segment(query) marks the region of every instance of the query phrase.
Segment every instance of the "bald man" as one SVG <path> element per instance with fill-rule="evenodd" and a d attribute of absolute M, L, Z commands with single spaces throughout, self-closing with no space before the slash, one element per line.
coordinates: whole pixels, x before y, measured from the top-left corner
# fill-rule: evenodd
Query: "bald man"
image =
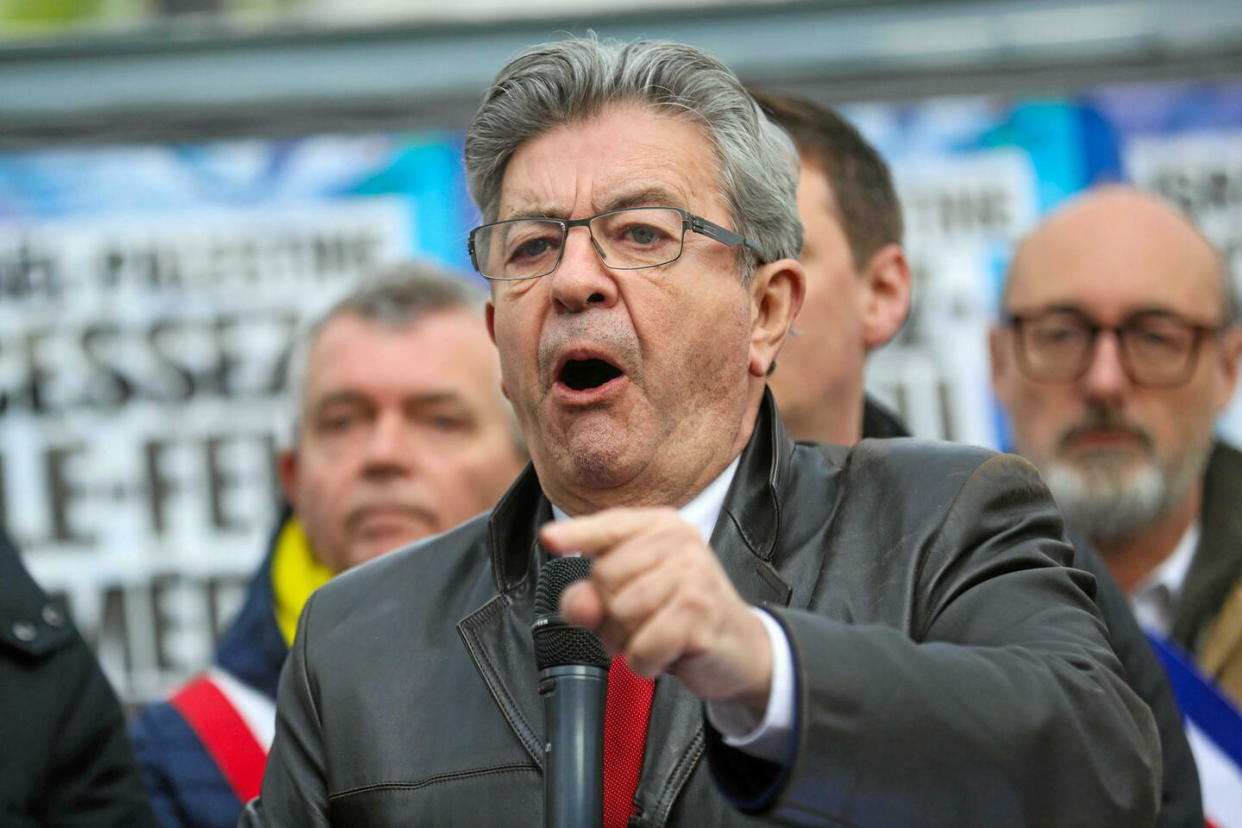
<path fill-rule="evenodd" d="M 1242 605 L 1230 596 L 1242 583 L 1242 453 L 1213 438 L 1213 422 L 1234 395 L 1242 342 L 1235 305 L 1220 255 L 1183 215 L 1153 196 L 1130 188 L 1112 187 L 1086 193 L 1057 211 L 1018 246 L 1003 294 L 1001 324 L 991 332 L 992 379 L 997 395 L 1010 414 L 1016 448 L 1039 467 L 1074 533 L 1096 547 L 1131 600 L 1141 621 L 1191 652 L 1205 671 L 1242 703 Z"/>

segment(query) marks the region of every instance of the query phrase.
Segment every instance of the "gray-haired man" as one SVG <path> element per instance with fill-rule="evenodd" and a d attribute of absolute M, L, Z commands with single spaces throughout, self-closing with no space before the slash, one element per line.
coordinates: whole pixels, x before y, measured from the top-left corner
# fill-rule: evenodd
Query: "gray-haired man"
<path fill-rule="evenodd" d="M 335 574 L 426 535 L 444 531 L 493 505 L 521 468 L 526 455 L 499 387 L 498 362 L 484 325 L 482 293 L 461 278 L 422 264 L 407 264 L 362 283 L 319 318 L 296 343 L 291 365 L 293 440 L 278 459 L 280 480 L 291 511 L 282 517 L 237 618 L 224 635 L 211 668 L 165 701 L 142 710 L 131 731 L 143 778 L 163 825 L 234 826 L 246 801 L 257 792 L 274 727 L 276 686 L 301 611 L 312 590 Z"/>
<path fill-rule="evenodd" d="M 338 578 L 309 603 L 281 687 L 277 737 L 263 792 L 244 825 L 533 825 L 541 823 L 544 730 L 531 637 L 534 586 L 548 556 L 578 552 L 595 558 L 590 578 L 567 589 L 559 606 L 566 619 L 597 631 L 613 656 L 605 721 L 604 825 L 743 825 L 759 817 L 849 825 L 1144 825 L 1154 818 L 1159 753 L 1149 711 L 1125 685 L 1078 575 L 1057 565 L 1068 559 L 1055 510 L 1033 470 L 1021 460 L 958 447 L 888 441 L 841 449 L 789 442 L 766 389 L 766 376 L 803 298 L 794 149 L 721 64 L 678 44 L 606 45 L 587 38 L 538 47 L 510 63 L 492 85 L 465 139 L 469 184 L 487 222 L 470 236 L 476 267 L 493 282 L 487 319 L 500 353 L 503 383 L 530 447 L 532 465 L 488 516 Z"/>

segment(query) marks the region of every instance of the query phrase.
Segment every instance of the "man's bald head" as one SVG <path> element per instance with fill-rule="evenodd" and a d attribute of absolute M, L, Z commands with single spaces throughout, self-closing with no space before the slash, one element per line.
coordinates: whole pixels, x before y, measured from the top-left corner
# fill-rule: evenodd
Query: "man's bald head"
<path fill-rule="evenodd" d="M 1001 304 L 1011 308 L 1016 292 L 1019 305 L 1027 280 L 1039 280 L 1051 267 L 1072 259 L 1090 259 L 1102 266 L 1111 261 L 1121 264 L 1140 256 L 1151 261 L 1164 272 L 1210 286 L 1217 301 L 1210 314 L 1225 323 L 1237 322 L 1238 311 L 1222 256 L 1191 220 L 1173 205 L 1137 188 L 1117 185 L 1094 189 L 1066 203 L 1019 243 L 1012 258 Z M 1099 267 L 1098 273 L 1105 279 L 1126 279 L 1126 268 Z"/>
<path fill-rule="evenodd" d="M 1020 244 L 1013 259 L 1003 297 L 1004 324 L 991 335 L 992 378 L 995 389 L 1010 416 L 1016 448 L 1039 466 L 1070 523 L 1099 543 L 1129 539 L 1176 514 L 1190 514 L 1197 503 L 1201 474 L 1211 447 L 1214 420 L 1233 396 L 1242 341 L 1222 257 L 1185 216 L 1156 197 L 1128 187 L 1109 187 L 1086 193 L 1058 210 Z"/>

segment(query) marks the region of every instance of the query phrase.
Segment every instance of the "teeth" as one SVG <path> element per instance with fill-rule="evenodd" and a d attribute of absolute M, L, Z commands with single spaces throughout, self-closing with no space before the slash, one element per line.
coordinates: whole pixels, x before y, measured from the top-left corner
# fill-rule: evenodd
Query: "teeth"
<path fill-rule="evenodd" d="M 584 390 L 597 387 L 604 384 L 622 373 L 618 368 L 601 359 L 587 359 L 585 360 L 570 360 L 563 368 L 561 374 L 561 381 L 566 385 L 575 390 Z"/>

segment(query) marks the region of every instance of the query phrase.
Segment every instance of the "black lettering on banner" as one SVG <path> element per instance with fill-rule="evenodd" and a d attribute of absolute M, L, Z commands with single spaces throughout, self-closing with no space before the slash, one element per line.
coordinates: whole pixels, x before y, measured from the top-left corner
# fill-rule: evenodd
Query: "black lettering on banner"
<path fill-rule="evenodd" d="M 23 238 L 14 248 L 0 252 L 0 301 L 21 301 L 36 298 L 47 300 L 59 300 L 63 293 L 63 282 L 59 264 L 51 251 L 43 248 L 30 240 Z"/>
<path fill-rule="evenodd" d="M 175 585 L 178 576 L 164 574 L 152 578 L 150 585 L 151 628 L 155 637 L 155 661 L 158 669 L 165 670 L 177 666 L 168 654 L 167 643 L 174 629 L 181 626 L 174 614 L 166 611 L 166 595 Z"/>
<path fill-rule="evenodd" d="M 114 345 L 124 334 L 115 323 L 104 322 L 88 325 L 81 334 L 81 349 L 86 360 L 104 379 L 102 393 L 91 398 L 92 407 L 101 407 L 111 409 L 123 407 L 135 396 L 135 385 L 121 372 L 119 368 L 108 361 L 105 354 L 110 344 Z"/>
<path fill-rule="evenodd" d="M 99 263 L 96 269 L 100 283 L 105 289 L 114 289 L 120 282 L 125 266 L 125 257 L 122 251 L 112 248 L 106 248 L 100 253 Z"/>
<path fill-rule="evenodd" d="M 219 315 L 213 322 L 212 330 L 216 352 L 216 359 L 214 373 L 214 387 L 220 396 L 227 399 L 235 396 L 237 391 L 235 382 L 238 371 L 245 361 L 245 356 L 234 348 L 239 319 L 236 313 L 228 313 Z"/>
<path fill-rule="evenodd" d="M 1242 167 L 1224 168 L 1189 168 L 1180 164 L 1171 162 L 1156 168 L 1149 180 L 1148 187 L 1158 194 L 1174 203 L 1181 209 L 1196 219 L 1200 219 L 1207 214 L 1216 213 L 1242 206 Z"/>
<path fill-rule="evenodd" d="M 162 385 L 169 388 L 168 396 L 163 400 L 170 402 L 185 401 L 191 399 L 195 395 L 196 385 L 194 372 L 189 368 L 175 359 L 170 345 L 167 340 L 182 324 L 181 320 L 163 319 L 154 323 L 147 333 L 147 339 L 156 362 L 174 382 L 166 386 Z"/>
<path fill-rule="evenodd" d="M 72 523 L 71 514 L 74 504 L 85 492 L 84 487 L 75 482 L 71 464 L 76 457 L 84 453 L 84 445 L 80 443 L 72 445 L 53 446 L 45 450 L 44 462 L 47 485 L 47 501 L 50 507 L 52 528 L 52 541 L 73 544 L 91 544 L 97 539 L 94 533 L 84 531 Z"/>
<path fill-rule="evenodd" d="M 148 510 L 152 532 L 156 535 L 164 535 L 168 527 L 166 505 L 171 496 L 177 492 L 178 488 L 176 481 L 164 472 L 164 460 L 171 443 L 165 440 L 150 439 L 145 442 L 143 448 L 145 478 L 145 490 L 147 494 Z"/>
<path fill-rule="evenodd" d="M 42 353 L 45 345 L 52 332 L 45 328 L 28 330 L 23 338 L 25 363 L 27 406 L 32 413 L 41 414 L 47 413 L 51 404 L 48 398 L 48 389 L 54 374 L 43 364 Z"/>
<path fill-rule="evenodd" d="M 235 438 L 220 436 L 211 436 L 204 441 L 211 520 L 213 528 L 223 531 L 238 531 L 246 529 L 246 522 L 229 513 L 226 506 L 229 491 L 237 488 L 238 481 L 237 476 L 229 470 L 222 456 L 223 451 Z"/>
<path fill-rule="evenodd" d="M 920 226 L 939 236 L 950 237 L 971 237 L 1003 235 L 1011 231 L 1013 219 L 1010 193 L 1003 188 L 994 187 L 965 190 L 928 189 L 918 192 L 907 200 L 913 225 Z"/>

